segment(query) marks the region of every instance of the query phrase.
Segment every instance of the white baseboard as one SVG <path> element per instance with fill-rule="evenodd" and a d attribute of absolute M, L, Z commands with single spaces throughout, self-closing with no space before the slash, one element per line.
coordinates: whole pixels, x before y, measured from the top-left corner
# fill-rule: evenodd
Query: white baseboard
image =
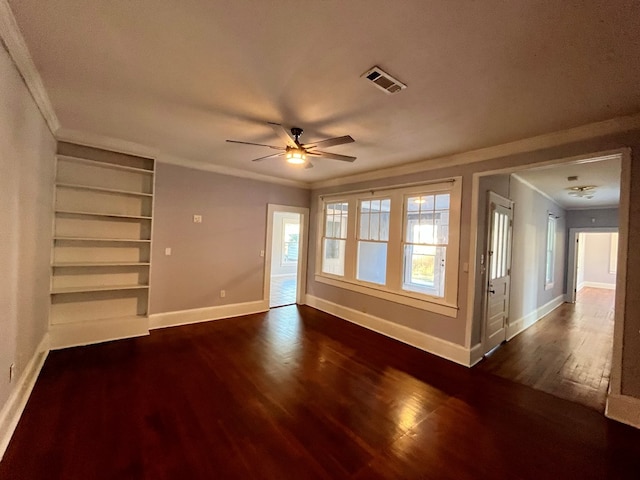
<path fill-rule="evenodd" d="M 470 349 L 415 330 L 363 312 L 336 304 L 332 302 L 310 295 L 306 295 L 305 303 L 312 307 L 379 333 L 415 347 L 467 367 L 471 366 L 481 359 L 479 344 Z"/>
<path fill-rule="evenodd" d="M 557 297 L 523 317 L 513 322 L 509 322 L 507 329 L 507 340 L 510 340 L 520 333 L 534 324 L 539 320 L 560 306 L 565 302 L 565 296 L 564 294 Z"/>
<path fill-rule="evenodd" d="M 268 311 L 269 307 L 268 301 L 261 300 L 249 302 L 187 310 L 153 314 L 149 316 L 149 329 L 156 329 L 184 325 L 239 316 L 246 315 Z"/>
<path fill-rule="evenodd" d="M 640 399 L 626 395 L 614 394 L 609 394 L 607 398 L 605 413 L 605 416 L 612 419 L 640 429 Z"/>
<path fill-rule="evenodd" d="M 52 350 L 99 343 L 103 342 L 148 335 L 149 333 L 149 318 L 144 316 L 136 316 L 134 317 L 127 317 L 92 321 L 51 325 L 49 330 L 51 346 Z"/>
<path fill-rule="evenodd" d="M 614 283 L 610 283 L 594 282 L 586 281 L 581 284 L 580 289 L 587 287 L 606 289 L 615 290 L 616 288 L 616 284 Z"/>
<path fill-rule="evenodd" d="M 2 459 L 32 391 L 41 369 L 46 359 L 49 352 L 49 338 L 47 333 L 43 338 L 16 384 L 2 409 L 0 411 L 0 460 Z"/>

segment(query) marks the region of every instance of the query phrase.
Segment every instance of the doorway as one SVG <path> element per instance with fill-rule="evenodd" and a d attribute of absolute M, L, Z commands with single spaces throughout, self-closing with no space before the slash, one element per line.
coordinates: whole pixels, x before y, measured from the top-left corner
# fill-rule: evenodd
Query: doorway
<path fill-rule="evenodd" d="M 277 205 L 268 205 L 268 214 L 264 291 L 264 298 L 268 303 L 270 308 L 275 308 L 302 302 L 305 290 L 306 252 L 307 247 L 306 232 L 308 221 L 308 209 L 296 207 Z"/>

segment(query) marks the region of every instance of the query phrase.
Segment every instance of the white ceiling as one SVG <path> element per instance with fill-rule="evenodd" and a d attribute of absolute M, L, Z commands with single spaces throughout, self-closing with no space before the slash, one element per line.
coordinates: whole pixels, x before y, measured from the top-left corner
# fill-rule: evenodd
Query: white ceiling
<path fill-rule="evenodd" d="M 576 163 L 552 166 L 527 170 L 516 173 L 518 177 L 533 186 L 563 208 L 570 209 L 617 207 L 619 203 L 620 186 L 621 158 L 617 157 L 596 158 Z M 577 197 L 569 195 L 569 187 L 592 186 L 597 187 L 593 190 L 594 196 L 590 199 Z M 572 181 L 567 179 L 572 176 L 577 176 L 578 180 Z"/>
<path fill-rule="evenodd" d="M 185 159 L 310 183 L 503 143 L 640 111 L 640 45 L 638 27 L 640 4 L 637 0 L 588 1 L 498 0 L 402 0 L 233 0 L 8 0 L 62 126 L 60 135 L 85 134 L 115 138 L 158 149 L 160 159 Z M 250 160 L 273 152 L 266 149 L 225 143 L 225 139 L 280 144 L 267 122 L 303 127 L 305 142 L 350 134 L 357 143 L 330 148 L 332 152 L 359 157 L 353 164 L 317 159 L 315 168 L 307 170 L 286 165 L 280 158 L 252 164 Z M 397 95 L 386 95 L 359 78 L 372 65 L 378 65 L 409 86 Z"/>

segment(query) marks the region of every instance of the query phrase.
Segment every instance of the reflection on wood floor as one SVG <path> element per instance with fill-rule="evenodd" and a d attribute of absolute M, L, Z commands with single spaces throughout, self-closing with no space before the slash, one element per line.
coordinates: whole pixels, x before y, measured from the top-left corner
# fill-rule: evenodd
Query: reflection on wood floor
<path fill-rule="evenodd" d="M 613 342 L 614 308 L 615 290 L 585 287 L 578 293 L 575 305 L 566 303 L 496 350 L 476 368 L 590 407 L 604 413 L 606 397 L 610 374 Z"/>
<path fill-rule="evenodd" d="M 636 479 L 640 468 L 640 431 L 609 420 L 597 411 L 478 370 L 460 366 L 306 306 L 288 306 L 249 316 L 153 331 L 150 336 L 51 352 L 47 360 L 0 467 L 1 480 L 78 479 L 245 479 L 352 479 L 356 480 L 463 479 Z"/>

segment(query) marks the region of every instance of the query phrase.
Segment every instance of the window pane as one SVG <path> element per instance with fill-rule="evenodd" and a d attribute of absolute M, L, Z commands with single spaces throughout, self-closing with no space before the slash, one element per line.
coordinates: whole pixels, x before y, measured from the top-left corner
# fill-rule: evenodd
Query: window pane
<path fill-rule="evenodd" d="M 386 212 L 381 214 L 380 221 L 380 240 L 383 241 L 388 241 L 389 237 L 389 225 L 390 213 Z"/>
<path fill-rule="evenodd" d="M 344 274 L 344 260 L 346 240 L 334 239 L 325 239 L 324 243 L 322 265 L 322 272 L 343 276 Z"/>
<path fill-rule="evenodd" d="M 372 213 L 370 217 L 370 232 L 369 239 L 372 240 L 379 240 L 379 219 L 380 221 L 379 213 L 375 212 L 377 213 Z"/>
<path fill-rule="evenodd" d="M 365 281 L 384 285 L 386 282 L 387 243 L 370 242 L 360 241 L 358 244 L 358 254 L 357 279 Z"/>
<path fill-rule="evenodd" d="M 447 192 L 447 194 L 440 194 L 436 195 L 435 204 L 435 209 L 439 210 L 442 209 L 449 210 L 450 196 Z"/>
<path fill-rule="evenodd" d="M 420 245 L 406 245 L 404 253 L 404 270 L 403 289 L 427 294 L 440 297 L 444 297 L 444 283 L 445 277 L 444 270 L 446 254 L 446 248 Z"/>
<path fill-rule="evenodd" d="M 362 239 L 369 239 L 369 215 L 364 213 L 361 213 L 360 222 L 360 233 L 359 238 Z"/>

